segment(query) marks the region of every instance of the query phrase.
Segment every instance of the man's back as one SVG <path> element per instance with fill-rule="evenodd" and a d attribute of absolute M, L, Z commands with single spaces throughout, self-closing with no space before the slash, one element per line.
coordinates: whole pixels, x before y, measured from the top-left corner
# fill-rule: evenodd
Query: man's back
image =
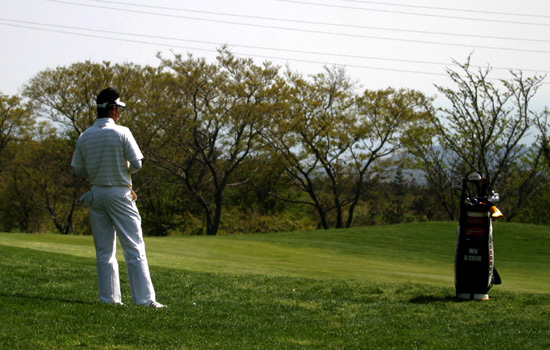
<path fill-rule="evenodd" d="M 96 120 L 93 126 L 86 130 L 79 138 L 73 160 L 73 166 L 76 168 L 85 168 L 88 174 L 88 178 L 92 185 L 101 186 L 127 186 L 131 185 L 131 178 L 128 169 L 128 165 L 127 161 L 131 163 L 138 161 L 143 158 L 141 152 L 128 128 L 117 125 L 111 118 L 101 118 Z"/>

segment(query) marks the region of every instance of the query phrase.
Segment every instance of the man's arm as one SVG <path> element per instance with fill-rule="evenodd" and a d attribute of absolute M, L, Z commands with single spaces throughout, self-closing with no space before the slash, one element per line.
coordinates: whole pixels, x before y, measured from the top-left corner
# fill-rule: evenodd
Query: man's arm
<path fill-rule="evenodd" d="M 139 171 L 142 167 L 142 160 L 136 160 L 138 161 L 133 161 L 129 162 L 129 165 L 130 173 L 134 174 L 135 173 Z"/>
<path fill-rule="evenodd" d="M 74 169 L 76 175 L 81 178 L 85 179 L 88 178 L 88 174 L 86 170 L 86 168 L 76 167 Z"/>

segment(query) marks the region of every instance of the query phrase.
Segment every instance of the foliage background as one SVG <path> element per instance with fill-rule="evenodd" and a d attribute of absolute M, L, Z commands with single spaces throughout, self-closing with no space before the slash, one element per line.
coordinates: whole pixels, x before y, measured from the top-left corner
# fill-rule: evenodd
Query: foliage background
<path fill-rule="evenodd" d="M 39 72 L 26 84 L 20 96 L 0 95 L 0 230 L 24 232 L 56 232 L 64 234 L 90 234 L 86 209 L 77 199 L 90 185 L 74 177 L 70 164 L 77 137 L 95 121 L 95 94 L 107 85 L 117 88 L 128 105 L 119 122 L 132 130 L 145 156 L 144 168 L 133 178 L 145 235 L 188 235 L 293 231 L 456 219 L 458 211 L 457 184 L 471 170 L 494 179 L 493 188 L 501 194 L 500 208 L 508 221 L 548 224 L 550 219 L 541 209 L 549 205 L 548 110 L 532 111 L 530 102 L 544 80 L 542 76 L 524 76 L 522 72 L 510 72 L 510 79 L 496 82 L 490 78 L 490 69 L 471 68 L 468 60 L 449 70 L 449 86 L 437 87 L 450 100 L 446 109 L 435 109 L 432 98 L 417 91 L 390 88 L 374 91 L 359 89 L 341 67 L 327 67 L 324 71 L 309 77 L 265 63 L 257 66 L 251 59 L 237 58 L 223 46 L 215 63 L 191 56 L 160 57 L 160 66 L 82 62 Z"/>

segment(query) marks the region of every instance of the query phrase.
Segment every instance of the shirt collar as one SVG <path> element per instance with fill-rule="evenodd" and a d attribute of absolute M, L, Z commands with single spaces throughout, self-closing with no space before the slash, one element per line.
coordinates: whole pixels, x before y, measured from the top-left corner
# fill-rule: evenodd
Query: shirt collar
<path fill-rule="evenodd" d="M 99 126 L 115 125 L 116 124 L 112 118 L 97 118 L 95 122 L 94 121 L 94 125 Z"/>

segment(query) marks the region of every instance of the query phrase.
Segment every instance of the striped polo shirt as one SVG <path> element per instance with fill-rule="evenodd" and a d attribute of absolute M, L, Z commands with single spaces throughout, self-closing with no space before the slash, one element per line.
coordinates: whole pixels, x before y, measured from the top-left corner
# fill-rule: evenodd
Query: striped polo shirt
<path fill-rule="evenodd" d="M 144 158 L 132 134 L 128 128 L 116 124 L 112 118 L 98 118 L 93 125 L 80 135 L 76 146 L 71 165 L 75 168 L 85 168 L 88 174 L 88 178 L 91 184 L 97 186 L 131 186 L 131 179 L 128 162 L 136 162 Z"/>

